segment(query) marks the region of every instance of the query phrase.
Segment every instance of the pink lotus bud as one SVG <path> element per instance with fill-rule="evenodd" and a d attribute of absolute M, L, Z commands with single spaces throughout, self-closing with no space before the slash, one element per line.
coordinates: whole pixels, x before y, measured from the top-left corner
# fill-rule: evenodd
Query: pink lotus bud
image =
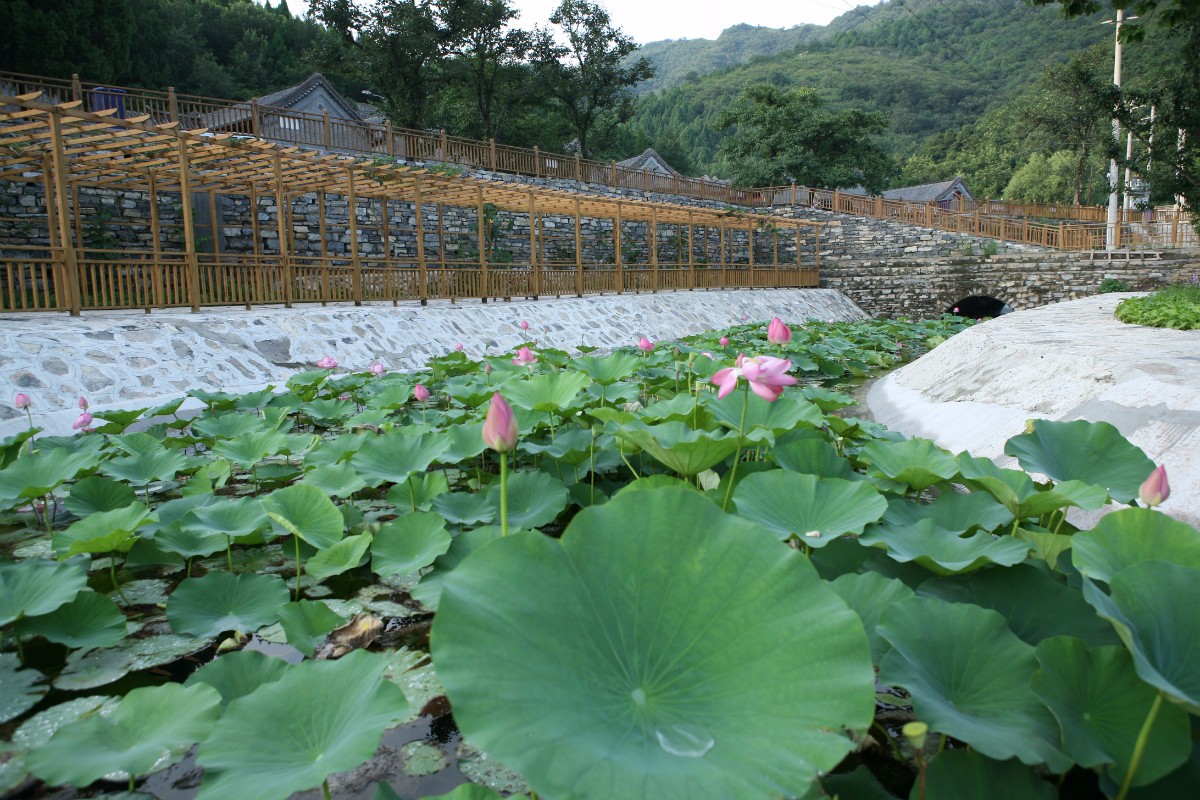
<path fill-rule="evenodd" d="M 710 359 L 713 359 L 714 357 L 712 353 L 706 351 L 702 351 L 701 355 L 702 355 Z"/>
<path fill-rule="evenodd" d="M 654 344 L 647 337 L 643 337 L 638 341 L 638 346 L 642 351 L 647 352 L 651 352 L 654 348 Z"/>
<path fill-rule="evenodd" d="M 729 338 L 726 336 L 722 336 L 719 340 L 719 344 L 722 346 L 728 346 L 730 342 Z"/>
<path fill-rule="evenodd" d="M 424 403 L 430 398 L 431 394 L 429 390 L 424 386 L 419 383 L 414 386 L 413 392 L 414 398 L 418 401 Z"/>
<path fill-rule="evenodd" d="M 352 399 L 351 394 L 347 392 L 343 392 L 345 393 L 340 394 L 338 400 L 348 401 Z"/>
<path fill-rule="evenodd" d="M 77 402 L 78 408 L 85 411 L 89 408 L 89 404 L 88 400 L 84 397 L 80 396 Z"/>
<path fill-rule="evenodd" d="M 519 324 L 520 328 L 524 331 L 528 330 L 530 326 L 529 322 L 526 320 L 522 320 Z"/>
<path fill-rule="evenodd" d="M 490 362 L 491 361 L 487 361 L 484 368 L 485 374 L 489 375 L 493 372 L 493 368 Z"/>
<path fill-rule="evenodd" d="M 519 366 L 525 366 L 532 369 L 532 365 L 538 361 L 538 360 L 527 346 L 523 346 L 518 352 L 517 356 L 512 359 L 512 364 Z"/>
<path fill-rule="evenodd" d="M 375 362 L 370 366 L 369 370 L 373 375 L 378 376 L 385 374 L 386 368 L 383 364 L 379 362 Z"/>
<path fill-rule="evenodd" d="M 455 344 L 455 351 L 462 351 L 464 348 L 464 344 L 460 342 Z"/>
<path fill-rule="evenodd" d="M 332 357 L 326 354 L 322 359 L 316 362 L 316 367 L 324 369 L 333 369 L 338 366 L 338 362 Z"/>
<path fill-rule="evenodd" d="M 93 423 L 93 417 L 89 412 L 83 411 L 72 425 L 73 430 L 85 430 Z"/>
<path fill-rule="evenodd" d="M 767 337 L 768 341 L 772 344 L 779 345 L 787 344 L 790 340 L 792 336 L 790 328 L 778 317 L 773 317 L 768 326 Z"/>
<path fill-rule="evenodd" d="M 1145 506 L 1151 507 L 1157 506 L 1169 498 L 1170 494 L 1170 489 L 1164 464 L 1160 465 L 1152 471 L 1139 490 L 1139 497 Z"/>
<path fill-rule="evenodd" d="M 32 405 L 32 399 L 27 394 L 19 392 L 15 394 L 13 401 L 14 406 L 18 409 L 25 409 Z"/>
<path fill-rule="evenodd" d="M 960 308 L 956 306 L 956 307 L 953 308 L 953 313 L 957 314 L 960 310 Z"/>
<path fill-rule="evenodd" d="M 504 453 L 513 449 L 516 445 L 519 435 L 519 427 L 511 408 L 499 393 L 494 393 L 487 413 L 482 431 L 482 437 L 485 445 L 497 452 Z"/>

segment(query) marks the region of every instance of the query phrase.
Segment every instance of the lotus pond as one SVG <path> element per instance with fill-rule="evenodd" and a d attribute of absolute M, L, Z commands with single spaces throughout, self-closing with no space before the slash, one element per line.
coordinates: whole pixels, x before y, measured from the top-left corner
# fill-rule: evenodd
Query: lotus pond
<path fill-rule="evenodd" d="M 970 324 L 950 317 L 924 322 L 760 324 L 601 355 L 537 347 L 477 360 L 451 352 L 417 375 L 321 368 L 294 375 L 285 388 L 242 395 L 194 392 L 207 408 L 192 418 L 177 414 L 183 401 L 84 418 L 77 436 L 50 437 L 33 430 L 0 443 L 0 723 L 0 793 L 21 797 L 380 798 L 536 796 L 542 798 L 1152 798 L 1200 797 L 1200 532 L 1152 508 L 1168 492 L 1149 459 L 1107 423 L 1034 421 L 1005 447 L 1022 471 L 911 439 L 854 416 L 851 398 L 828 385 L 898 363 Z M 1067 511 L 1120 505 L 1089 530 L 1076 529 Z"/>

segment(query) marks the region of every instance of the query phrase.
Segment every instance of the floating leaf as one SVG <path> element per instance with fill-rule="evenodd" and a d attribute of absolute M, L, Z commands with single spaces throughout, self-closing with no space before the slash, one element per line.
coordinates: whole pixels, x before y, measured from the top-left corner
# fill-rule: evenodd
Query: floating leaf
<path fill-rule="evenodd" d="M 110 647 L 123 639 L 126 633 L 126 617 L 114 602 L 105 596 L 89 590 L 81 592 L 71 601 L 44 615 L 27 617 L 17 623 L 17 631 L 20 635 L 41 636 L 48 640 L 74 648 Z"/>
<path fill-rule="evenodd" d="M 97 512 L 111 511 L 126 507 L 135 502 L 136 498 L 133 489 L 125 484 L 104 477 L 91 477 L 80 480 L 70 487 L 70 493 L 64 504 L 68 511 L 81 517 Z"/>
<path fill-rule="evenodd" d="M 591 356 L 578 357 L 571 362 L 571 366 L 580 370 L 598 384 L 607 386 L 632 376 L 641 366 L 641 360 L 635 356 L 625 353 L 615 353 L 605 357 Z"/>
<path fill-rule="evenodd" d="M 45 677 L 41 672 L 30 668 L 22 668 L 17 653 L 0 653 L 0 723 L 6 722 L 21 715 L 38 703 L 49 690 L 49 685 L 44 683 Z"/>
<path fill-rule="evenodd" d="M 329 547 L 321 550 L 306 560 L 304 567 L 308 574 L 320 580 L 345 572 L 358 566 L 362 561 L 372 541 L 372 534 L 364 533 L 343 538 Z"/>
<path fill-rule="evenodd" d="M 19 562 L 0 561 L 0 625 L 6 625 L 25 616 L 36 616 L 46 614 L 73 600 L 87 585 L 87 560 L 77 560 L 61 562 L 39 559 L 27 559 Z"/>
<path fill-rule="evenodd" d="M 949 479 L 959 472 L 959 463 L 952 455 L 928 439 L 914 438 L 896 442 L 888 441 L 873 441 L 860 451 L 859 457 L 869 463 L 873 471 L 885 477 L 899 482 L 919 491 Z"/>
<path fill-rule="evenodd" d="M 437 513 L 444 517 L 447 522 L 460 525 L 470 525 L 480 523 L 490 523 L 495 521 L 498 511 L 498 499 L 494 504 L 487 493 L 449 492 L 433 498 L 432 507 Z"/>
<path fill-rule="evenodd" d="M 275 455 L 281 451 L 287 442 L 287 437 L 278 431 L 269 429 L 251 430 L 231 439 L 221 439 L 212 447 L 215 455 L 247 469 L 252 468 L 265 458 Z"/>
<path fill-rule="evenodd" d="M 884 547 L 891 559 L 901 562 L 914 562 L 940 576 L 969 572 L 991 564 L 1009 566 L 1021 563 L 1027 557 L 1030 547 L 1027 543 L 1010 536 L 995 537 L 983 531 L 964 538 L 939 528 L 932 519 L 924 519 L 908 527 L 892 527 L 882 524 L 872 527 L 859 540 L 861 545 L 873 547 Z"/>
<path fill-rule="evenodd" d="M 567 506 L 568 491 L 561 481 L 542 472 L 515 472 L 508 476 L 508 524 L 513 527 L 531 529 L 547 524 L 555 519 Z M 500 494 L 498 482 L 488 487 L 487 497 L 498 520 Z"/>
<path fill-rule="evenodd" d="M 129 692 L 107 716 L 94 715 L 61 728 L 47 743 L 30 751 L 26 758 L 27 766 L 35 775 L 53 785 L 65 784 L 82 787 L 116 771 L 139 777 L 155 767 L 167 752 L 179 758 L 195 742 L 203 740 L 220 715 L 220 696 L 208 685 L 185 686 L 170 683 L 159 686 L 138 688 Z"/>
<path fill-rule="evenodd" d="M 173 634 L 165 634 L 142 638 L 126 638 L 113 647 L 89 650 L 79 650 L 69 654 L 66 666 L 53 682 L 56 688 L 65 691 L 77 691 L 107 685 L 131 673 L 167 664 L 194 653 L 209 645 L 208 640 Z"/>
<path fill-rule="evenodd" d="M 139 486 L 148 484 L 153 481 L 174 479 L 177 473 L 187 468 L 189 462 L 180 452 L 167 450 L 160 446 L 157 450 L 137 453 L 107 461 L 100 468 L 102 472 L 110 477 L 124 480 Z"/>
<path fill-rule="evenodd" d="M 416 436 L 397 433 L 390 433 L 367 441 L 351 460 L 351 464 L 368 486 L 378 486 L 383 483 L 404 483 L 411 475 L 422 473 L 449 448 L 450 443 L 444 436 L 428 434 Z"/>
<path fill-rule="evenodd" d="M 212 572 L 202 577 L 183 580 L 168 600 L 166 612 L 172 629 L 177 633 L 203 638 L 211 638 L 227 631 L 252 632 L 277 620 L 279 610 L 288 600 L 287 588 L 280 577 L 247 573 Z"/>
<path fill-rule="evenodd" d="M 1168 561 L 1185 567 L 1200 568 L 1200 531 L 1154 509 L 1130 508 L 1112 512 L 1102 517 L 1090 531 L 1082 531 L 1073 537 L 1072 559 L 1075 566 L 1082 574 L 1095 580 L 1109 581 L 1124 568 L 1148 560 Z"/>
<path fill-rule="evenodd" d="M 1032 770 L 1015 760 L 999 761 L 965 750 L 948 750 L 937 755 L 927 769 L 925 777 L 924 800 L 1048 800 L 1056 800 L 1059 795 L 1054 785 L 1038 777 Z M 917 800 L 921 797 L 918 786 L 914 786 L 909 800 Z"/>
<path fill-rule="evenodd" d="M 330 547 L 343 537 L 344 529 L 344 520 L 341 512 L 322 491 L 314 486 L 296 484 L 273 492 L 262 501 L 271 519 L 291 533 L 317 548 L 322 549 Z"/>
<path fill-rule="evenodd" d="M 233 700 L 250 694 L 261 686 L 275 681 L 282 677 L 288 669 L 288 663 L 282 659 L 269 656 L 259 651 L 247 649 L 224 654 L 192 673 L 185 682 L 184 686 L 192 686 L 198 683 L 204 683 L 217 690 L 220 695 L 222 710 Z"/>
<path fill-rule="evenodd" d="M 345 498 L 362 489 L 366 484 L 349 464 L 340 463 L 320 466 L 306 474 L 300 483 L 314 486 L 330 497 Z"/>
<path fill-rule="evenodd" d="M 82 553 L 128 552 L 133 543 L 133 537 L 138 528 L 154 519 L 148 507 L 139 502 L 135 502 L 126 507 L 112 511 L 94 513 L 74 523 L 65 530 L 53 534 L 53 547 L 61 558 Z"/>
<path fill-rule="evenodd" d="M 431 508 L 435 498 L 450 491 L 446 476 L 440 472 L 430 472 L 423 475 L 414 475 L 402 484 L 397 484 L 390 489 L 387 496 L 388 501 L 396 506 L 397 513 L 427 511 Z"/>
<path fill-rule="evenodd" d="M 784 539 L 794 536 L 810 547 L 822 547 L 841 535 L 862 533 L 865 526 L 879 519 L 887 508 L 887 502 L 870 484 L 779 470 L 772 470 L 749 475 L 736 486 L 733 497 L 739 515 L 764 526 Z"/>
<path fill-rule="evenodd" d="M 0 791 L 8 792 L 22 783 L 27 774 L 23 758 L 28 750 L 45 744 L 60 728 L 86 716 L 110 712 L 116 705 L 119 698 L 104 696 L 92 696 L 79 698 L 52 706 L 24 721 L 12 735 L 11 749 L 6 748 L 6 760 L 0 763 Z"/>
<path fill-rule="evenodd" d="M 1158 694 L 1138 677 L 1130 654 L 1120 646 L 1107 646 L 1089 650 L 1086 643 L 1077 638 L 1063 636 L 1047 639 L 1038 645 L 1036 653 L 1040 668 L 1030 679 L 1033 690 L 1055 715 L 1063 732 L 1063 751 L 1084 768 L 1114 765 L 1108 776 L 1119 784 L 1127 773 L 1137 737 Z M 1144 756 L 1131 785 L 1143 786 L 1163 778 L 1186 761 L 1192 750 L 1190 726 L 1186 712 L 1177 706 L 1168 704 L 1161 708 L 1145 744 Z"/>
<path fill-rule="evenodd" d="M 631 493 L 579 513 L 560 541 L 535 534 L 514 534 L 479 549 L 449 574 L 431 637 L 433 657 L 465 737 L 527 778 L 540 794 L 619 798 L 684 797 L 696 786 L 710 796 L 745 797 L 803 793 L 819 771 L 833 768 L 853 745 L 838 729 L 862 729 L 872 720 L 874 680 L 861 622 L 819 579 L 805 558 L 753 524 L 727 514 L 695 492 L 665 488 L 653 493 Z M 474 664 L 488 663 L 489 681 L 480 683 Z M 746 592 L 745 575 L 755 575 L 754 592 Z"/>
<path fill-rule="evenodd" d="M 1142 450 L 1126 440 L 1111 423 L 1079 420 L 1061 422 L 1037 419 L 1032 421 L 1032 431 L 1012 437 L 1005 443 L 1004 454 L 1017 458 L 1025 471 L 1041 473 L 1057 481 L 1077 480 L 1105 488 L 1112 499 L 1127 503 L 1138 496 L 1138 490 L 1155 466 Z"/>
<path fill-rule="evenodd" d="M 236 439 L 256 431 L 261 431 L 266 427 L 265 422 L 255 414 L 233 412 L 212 416 L 201 417 L 193 422 L 192 429 L 195 433 L 210 439 Z"/>
<path fill-rule="evenodd" d="M 529 410 L 560 413 L 574 406 L 579 394 L 589 382 L 588 376 L 579 372 L 560 372 L 535 375 L 525 381 L 517 381 L 509 385 L 504 392 L 505 399 L 515 406 Z"/>
<path fill-rule="evenodd" d="M 347 621 L 335 613 L 324 603 L 317 601 L 301 600 L 283 606 L 279 612 L 279 619 L 289 644 L 308 657 L 312 657 L 316 647 L 329 633 Z M 222 692 L 223 699 L 226 693 Z"/>
<path fill-rule="evenodd" d="M 387 523 L 377 532 L 371 545 L 372 571 L 382 579 L 397 575 L 408 575 L 428 566 L 449 549 L 452 539 L 445 529 L 445 520 L 436 513 L 418 512 Z"/>
<path fill-rule="evenodd" d="M 1045 763 L 1055 772 L 1064 772 L 1071 761 L 1058 750 L 1060 735 L 1058 724 L 1029 688 L 1029 679 L 1037 667 L 1033 649 L 1010 632 L 1002 615 L 968 604 L 953 604 L 934 598 L 915 597 L 892 605 L 885 613 L 876 631 L 894 647 L 881 661 L 880 680 L 887 685 L 903 687 L 910 693 L 917 718 L 927 723 L 931 730 L 954 736 L 990 758 L 1004 760 L 1015 757 L 1030 766 Z"/>
<path fill-rule="evenodd" d="M 10 508 L 22 500 L 29 500 L 47 495 L 64 482 L 73 478 L 82 471 L 96 465 L 100 456 L 90 452 L 72 452 L 69 448 L 60 447 L 20 457 L 0 471 L 0 509 Z"/>
<path fill-rule="evenodd" d="M 200 748 L 196 761 L 206 770 L 198 799 L 252 797 L 258 800 L 284 800 L 294 793 L 319 786 L 332 773 L 350 770 L 374 756 L 384 731 L 407 713 L 407 704 L 401 689 L 381 678 L 387 662 L 380 656 L 359 650 L 335 661 L 307 661 L 287 669 L 283 676 L 230 703 L 224 714 Z"/>

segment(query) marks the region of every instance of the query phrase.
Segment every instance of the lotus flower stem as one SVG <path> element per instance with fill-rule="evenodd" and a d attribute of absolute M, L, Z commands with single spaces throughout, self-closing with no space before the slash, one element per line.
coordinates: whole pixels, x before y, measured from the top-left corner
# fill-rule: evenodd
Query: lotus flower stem
<path fill-rule="evenodd" d="M 411 475 L 408 481 L 410 500 L 410 504 L 413 512 L 416 512 L 415 496 L 412 477 Z"/>
<path fill-rule="evenodd" d="M 1123 780 L 1116 800 L 1124 800 L 1140 765 L 1152 728 L 1163 701 L 1163 694 L 1160 690 L 1154 700 L 1136 740 L 1127 772 Z"/>
<path fill-rule="evenodd" d="M 226 535 L 227 543 L 226 551 L 227 555 L 227 565 L 228 569 L 232 574 L 234 571 L 232 557 L 232 537 Z"/>
<path fill-rule="evenodd" d="M 297 603 L 300 598 L 301 565 L 300 548 L 300 536 L 293 534 L 296 565 L 296 582 L 294 592 L 294 599 Z"/>
<path fill-rule="evenodd" d="M 622 445 L 620 440 L 617 440 L 618 452 L 622 460 L 633 475 L 635 480 L 639 479 L 640 475 L 625 456 Z"/>
<path fill-rule="evenodd" d="M 503 538 L 508 535 L 507 502 L 507 452 L 503 450 L 500 454 L 500 508 L 501 530 Z"/>
<path fill-rule="evenodd" d="M 135 776 L 131 773 L 129 777 L 128 791 L 132 794 L 135 790 Z"/>
<path fill-rule="evenodd" d="M 331 797 L 328 779 L 327 777 L 322 784 L 323 794 L 324 800 L 330 800 Z"/>
<path fill-rule="evenodd" d="M 731 497 L 739 461 L 742 453 L 745 423 L 748 406 L 749 384 L 748 381 L 746 385 L 743 389 L 743 406 L 739 423 L 738 438 L 738 445 L 729 478 L 729 482 L 725 496 L 722 505 L 722 511 L 726 510 Z"/>
<path fill-rule="evenodd" d="M 595 430 L 591 428 L 591 438 L 589 456 L 590 490 L 590 504 L 594 506 L 595 502 Z"/>

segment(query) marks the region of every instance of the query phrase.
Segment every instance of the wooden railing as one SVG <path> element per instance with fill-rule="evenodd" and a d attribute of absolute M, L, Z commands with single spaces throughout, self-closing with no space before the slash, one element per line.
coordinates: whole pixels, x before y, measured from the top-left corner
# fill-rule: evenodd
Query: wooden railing
<path fill-rule="evenodd" d="M 952 208 L 799 186 L 740 188 L 725 183 L 621 167 L 614 162 L 602 162 L 566 155 L 450 136 L 444 131 L 430 132 L 355 121 L 241 101 L 88 83 L 75 76 L 68 80 L 15 73 L 0 73 L 0 93 L 13 95 L 41 91 L 49 101 L 81 100 L 86 110 L 118 109 L 116 117 L 148 116 L 156 122 L 179 122 L 182 129 L 200 128 L 269 139 L 299 146 L 423 162 L 438 162 L 452 166 L 603 185 L 742 206 L 809 208 L 869 217 L 1056 249 L 1086 249 L 1104 246 L 1105 207 L 999 201 L 958 201 Z M 1141 211 L 1122 211 L 1119 247 L 1196 247 L 1196 233 L 1178 209 L 1167 206 L 1154 209 L 1147 221 Z M 1042 220 L 1060 220 L 1058 227 Z M 1098 240 L 1094 224 L 1101 224 Z"/>

